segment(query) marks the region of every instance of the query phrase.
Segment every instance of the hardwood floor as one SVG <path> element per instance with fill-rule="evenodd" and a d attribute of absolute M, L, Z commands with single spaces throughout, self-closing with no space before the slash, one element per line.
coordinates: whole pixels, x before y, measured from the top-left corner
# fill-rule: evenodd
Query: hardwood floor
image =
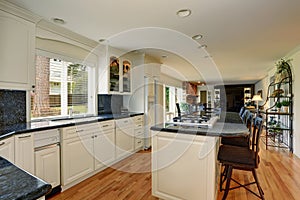
<path fill-rule="evenodd" d="M 51 200 L 80 200 L 84 199 L 115 200 L 158 200 L 151 195 L 151 174 L 150 170 L 151 164 L 151 155 L 150 151 L 141 151 L 118 163 L 111 168 L 108 168 L 92 177 L 69 189 L 51 198 Z M 260 154 L 261 162 L 257 171 L 259 180 L 264 191 L 266 200 L 270 199 L 275 200 L 287 200 L 300 199 L 300 159 L 285 150 L 270 147 L 267 151 L 263 143 L 262 142 Z M 227 200 L 236 199 L 255 200 L 259 198 L 242 188 L 230 191 Z M 239 181 L 254 181 L 250 172 L 242 172 L 234 169 L 233 177 Z M 223 192 L 218 192 L 217 200 L 222 199 Z M 250 187 L 257 192 L 255 184 Z M 139 173 L 130 173 L 135 171 L 139 171 Z"/>

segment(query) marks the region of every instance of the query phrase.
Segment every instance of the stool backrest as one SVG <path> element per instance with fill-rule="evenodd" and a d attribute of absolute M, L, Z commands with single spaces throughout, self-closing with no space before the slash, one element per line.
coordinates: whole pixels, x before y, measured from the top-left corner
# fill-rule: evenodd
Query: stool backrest
<path fill-rule="evenodd" d="M 241 117 L 243 122 L 246 123 L 246 120 L 248 116 L 250 113 L 250 111 L 249 110 L 245 110 L 243 114 L 242 113 L 242 117 Z"/>
<path fill-rule="evenodd" d="M 255 153 L 256 165 L 256 167 L 258 167 L 259 161 L 258 152 L 259 154 L 259 148 L 260 136 L 262 131 L 263 119 L 259 117 L 255 117 L 253 121 L 253 129 L 252 134 L 251 147 L 252 151 L 256 152 Z"/>
<path fill-rule="evenodd" d="M 245 106 L 241 107 L 239 114 L 239 115 L 241 118 L 245 110 L 245 107 L 243 107 Z"/>

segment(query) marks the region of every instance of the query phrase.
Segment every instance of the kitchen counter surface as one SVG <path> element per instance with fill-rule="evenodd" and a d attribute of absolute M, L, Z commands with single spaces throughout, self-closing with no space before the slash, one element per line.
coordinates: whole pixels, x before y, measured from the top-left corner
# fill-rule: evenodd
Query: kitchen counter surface
<path fill-rule="evenodd" d="M 249 130 L 248 129 L 243 123 L 238 113 L 228 112 L 226 113 L 222 113 L 219 120 L 216 122 L 212 128 L 208 128 L 208 127 L 195 124 L 194 126 L 187 126 L 178 124 L 174 124 L 171 122 L 169 123 L 159 124 L 151 127 L 151 130 L 177 133 L 190 134 L 197 135 L 221 137 L 228 137 L 241 136 L 249 134 Z"/>
<path fill-rule="evenodd" d="M 115 114 L 102 114 L 98 116 L 75 117 L 69 118 L 59 118 L 51 120 L 47 120 L 34 122 L 23 123 L 3 126 L 4 125 L 0 126 L 0 139 L 4 139 L 13 135 L 16 134 L 29 133 L 27 132 L 40 131 L 50 129 L 66 127 L 95 122 L 99 122 L 108 120 L 125 118 L 132 117 L 140 115 L 143 115 L 143 113 L 127 112 L 129 113 Z"/>
<path fill-rule="evenodd" d="M 11 200 L 17 199 L 28 200 L 32 200 L 37 199 L 45 195 L 51 191 L 51 185 L 34 176 L 33 176 L 19 168 L 14 165 L 5 159 L 0 156 L 0 199 L 6 200 L 10 199 Z"/>

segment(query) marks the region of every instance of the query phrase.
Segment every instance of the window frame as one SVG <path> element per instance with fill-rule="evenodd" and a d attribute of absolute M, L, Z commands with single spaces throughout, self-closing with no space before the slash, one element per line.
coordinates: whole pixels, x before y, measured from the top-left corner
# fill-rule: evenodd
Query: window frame
<path fill-rule="evenodd" d="M 96 113 L 96 99 L 97 95 L 96 86 L 97 85 L 96 81 L 97 67 L 97 63 L 95 62 L 84 60 L 78 59 L 63 55 L 43 50 L 39 49 L 36 49 L 35 54 L 35 55 L 44 56 L 50 58 L 62 60 L 68 62 L 76 63 L 84 65 L 88 67 L 88 80 L 87 84 L 88 90 L 88 108 L 87 113 L 74 114 L 74 117 L 79 116 L 86 116 L 95 115 Z M 30 121 L 33 121 L 48 120 L 60 118 L 69 117 L 69 115 L 60 115 L 41 117 L 35 117 L 33 118 L 31 114 L 31 102 L 29 106 L 30 115 L 29 113 Z M 33 66 L 36 67 L 36 65 Z"/>

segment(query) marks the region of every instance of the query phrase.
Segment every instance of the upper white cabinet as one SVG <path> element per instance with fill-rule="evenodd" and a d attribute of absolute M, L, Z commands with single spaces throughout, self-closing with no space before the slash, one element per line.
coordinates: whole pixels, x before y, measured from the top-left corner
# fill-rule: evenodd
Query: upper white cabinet
<path fill-rule="evenodd" d="M 0 85 L 6 87 L 30 88 L 34 84 L 35 70 L 34 62 L 35 48 L 35 24 L 33 23 L 0 10 L 0 64 L 1 71 L 0 76 Z"/>
<path fill-rule="evenodd" d="M 27 134 L 23 134 L 17 135 L 15 137 L 15 164 L 19 167 L 25 170 L 30 173 L 34 174 L 34 137 L 32 133 L 25 133 Z"/>
<path fill-rule="evenodd" d="M 1 140 L 0 141 L 0 156 L 4 158 L 13 163 L 14 163 L 14 136 Z"/>
<path fill-rule="evenodd" d="M 132 62 L 127 59 L 123 58 L 119 58 L 115 56 L 110 56 L 109 61 L 109 92 L 112 93 L 131 93 L 131 85 L 132 81 L 131 72 L 132 64 L 130 63 Z"/>

